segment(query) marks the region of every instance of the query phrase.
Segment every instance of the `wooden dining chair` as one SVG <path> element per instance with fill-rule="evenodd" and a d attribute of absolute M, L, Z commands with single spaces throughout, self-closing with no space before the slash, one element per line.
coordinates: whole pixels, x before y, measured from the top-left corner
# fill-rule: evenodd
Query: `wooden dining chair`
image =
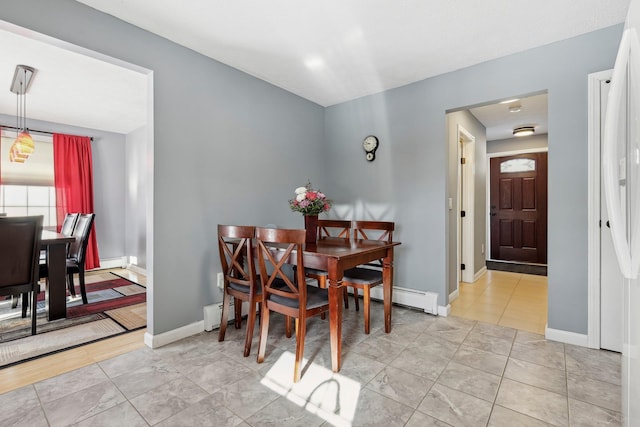
<path fill-rule="evenodd" d="M 234 298 L 234 307 L 235 311 L 234 322 L 236 329 L 240 329 L 242 317 L 242 303 L 246 301 L 249 305 L 244 351 L 244 357 L 249 357 L 256 318 L 256 308 L 260 309 L 262 302 L 261 289 L 256 272 L 253 252 L 254 248 L 253 239 L 255 235 L 255 226 L 218 225 L 217 231 L 218 235 L 218 245 L 220 260 L 224 278 L 224 295 L 218 341 L 224 341 L 228 320 L 231 298 Z"/>
<path fill-rule="evenodd" d="M 29 295 L 32 295 L 31 308 L 31 334 L 36 335 L 37 299 L 39 288 L 38 279 L 39 254 L 43 220 L 43 216 L 29 216 L 25 217 L 3 217 L 0 221 L 0 266 L 0 295 L 17 295 L 22 294 L 22 317 L 26 317 L 26 311 L 29 304 Z"/>
<path fill-rule="evenodd" d="M 260 279 L 262 290 L 262 308 L 259 349 L 257 360 L 259 364 L 264 361 L 269 327 L 270 314 L 271 310 L 285 315 L 287 337 L 291 336 L 290 318 L 295 318 L 296 326 L 296 347 L 293 382 L 298 382 L 301 377 L 301 365 L 303 357 L 307 318 L 329 311 L 328 291 L 325 289 L 307 286 L 304 275 L 303 246 L 305 242 L 305 230 L 272 229 L 257 227 L 256 234 Z M 295 263 L 297 267 L 294 279 L 289 278 L 283 268 L 288 263 Z M 276 248 L 272 244 L 279 244 Z"/>
<path fill-rule="evenodd" d="M 365 324 L 365 333 L 369 335 L 370 329 L 370 289 L 383 283 L 382 264 L 382 260 L 376 260 L 376 261 L 344 271 L 343 282 L 343 286 L 353 288 L 354 299 L 356 310 L 359 311 L 359 288 L 363 291 L 364 320 Z M 389 242 L 393 242 L 393 233 L 395 226 L 394 222 L 380 221 L 353 221 L 353 229 L 354 239 L 377 240 Z"/>
<path fill-rule="evenodd" d="M 318 239 L 329 237 L 336 237 L 348 240 L 351 238 L 351 228 L 352 222 L 349 220 L 318 220 Z M 317 280 L 318 287 L 323 288 L 327 288 L 328 271 L 305 267 L 305 276 Z M 347 289 L 345 286 L 344 291 L 344 302 L 345 308 L 349 308 Z"/>

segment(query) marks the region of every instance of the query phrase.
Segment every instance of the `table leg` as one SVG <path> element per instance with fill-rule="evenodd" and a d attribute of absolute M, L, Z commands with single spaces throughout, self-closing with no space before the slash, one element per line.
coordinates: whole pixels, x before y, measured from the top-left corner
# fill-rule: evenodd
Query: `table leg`
<path fill-rule="evenodd" d="M 341 268 L 337 264 L 334 259 L 329 262 L 329 269 L 328 273 L 329 279 L 328 291 L 329 295 L 329 309 L 330 337 L 332 368 L 332 372 L 339 372 L 341 366 L 342 320 L 342 312 L 343 294 L 342 279 L 343 273 Z"/>
<path fill-rule="evenodd" d="M 66 317 L 66 244 L 55 244 L 53 245 L 48 245 L 47 252 L 48 279 L 45 294 L 47 317 L 49 321 Z"/>
<path fill-rule="evenodd" d="M 392 301 L 393 279 L 393 247 L 387 251 L 387 255 L 383 260 L 383 292 L 384 306 L 385 328 L 385 333 L 390 333 L 391 329 L 392 311 Z"/>

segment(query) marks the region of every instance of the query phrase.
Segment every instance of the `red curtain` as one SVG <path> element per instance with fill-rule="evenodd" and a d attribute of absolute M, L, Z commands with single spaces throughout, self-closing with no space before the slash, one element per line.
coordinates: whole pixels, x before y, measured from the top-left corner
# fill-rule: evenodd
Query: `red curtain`
<path fill-rule="evenodd" d="M 53 134 L 54 178 L 56 193 L 56 203 L 57 227 L 59 232 L 66 213 L 94 213 L 93 184 L 92 161 L 91 142 L 89 137 L 58 134 Z M 87 248 L 85 263 L 85 269 L 96 268 L 100 266 L 94 221 Z"/>

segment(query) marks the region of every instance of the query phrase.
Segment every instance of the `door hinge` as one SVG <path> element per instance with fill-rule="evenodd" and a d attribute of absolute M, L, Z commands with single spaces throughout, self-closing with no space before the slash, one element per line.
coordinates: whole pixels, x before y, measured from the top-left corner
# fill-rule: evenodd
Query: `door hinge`
<path fill-rule="evenodd" d="M 463 210 L 461 212 L 461 217 L 466 217 L 466 212 L 467 211 Z"/>
<path fill-rule="evenodd" d="M 462 165 L 466 164 L 466 158 L 462 157 L 461 158 L 461 164 L 464 164 Z"/>
<path fill-rule="evenodd" d="M 461 264 L 461 270 L 465 270 L 466 269 L 466 265 L 464 264 L 465 263 Z"/>

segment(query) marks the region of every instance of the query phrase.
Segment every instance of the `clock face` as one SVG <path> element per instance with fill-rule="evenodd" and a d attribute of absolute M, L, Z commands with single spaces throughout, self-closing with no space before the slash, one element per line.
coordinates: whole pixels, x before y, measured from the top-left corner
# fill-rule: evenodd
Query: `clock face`
<path fill-rule="evenodd" d="M 363 146 L 364 150 L 368 153 L 372 152 L 376 150 L 378 146 L 378 141 L 377 137 L 370 135 L 365 138 L 363 142 Z"/>

